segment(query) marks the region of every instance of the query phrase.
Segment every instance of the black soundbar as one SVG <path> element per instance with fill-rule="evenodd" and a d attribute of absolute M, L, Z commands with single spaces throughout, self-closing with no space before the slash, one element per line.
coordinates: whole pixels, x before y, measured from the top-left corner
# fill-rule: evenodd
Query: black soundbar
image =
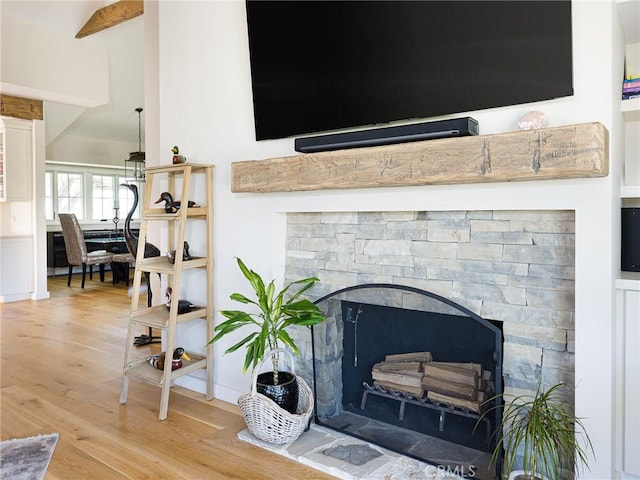
<path fill-rule="evenodd" d="M 342 133 L 296 138 L 294 145 L 295 150 L 302 153 L 309 153 L 354 148 L 386 145 L 423 140 L 474 135 L 479 133 L 478 121 L 470 117 L 461 118 L 382 128 Z"/>

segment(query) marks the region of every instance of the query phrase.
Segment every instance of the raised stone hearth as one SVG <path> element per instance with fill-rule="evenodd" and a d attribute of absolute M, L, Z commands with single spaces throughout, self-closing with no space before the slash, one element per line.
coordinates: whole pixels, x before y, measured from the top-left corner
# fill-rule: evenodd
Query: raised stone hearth
<path fill-rule="evenodd" d="M 466 471 L 436 467 L 398 454 L 329 429 L 312 425 L 309 431 L 303 433 L 299 439 L 290 444 L 278 445 L 262 441 L 254 436 L 247 430 L 239 432 L 238 437 L 242 440 L 317 469 L 343 480 L 463 480 L 463 475 L 475 474 L 475 470 Z M 336 451 L 347 451 L 352 450 L 374 452 L 366 458 L 354 460 L 352 456 L 331 455 Z"/>

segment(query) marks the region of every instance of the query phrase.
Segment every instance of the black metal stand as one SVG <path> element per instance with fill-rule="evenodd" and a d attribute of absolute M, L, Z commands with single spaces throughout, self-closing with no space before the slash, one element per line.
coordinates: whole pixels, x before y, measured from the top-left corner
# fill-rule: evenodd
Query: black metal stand
<path fill-rule="evenodd" d="M 112 220 L 112 221 L 114 224 L 114 231 L 116 237 L 118 234 L 118 224 L 120 219 L 118 218 L 119 207 L 114 207 L 114 216 Z"/>
<path fill-rule="evenodd" d="M 153 331 L 152 327 L 148 327 L 148 335 L 143 334 L 134 338 L 134 346 L 138 347 L 150 344 L 157 343 L 161 343 L 161 337 L 157 336 L 153 336 Z M 150 279 L 150 273 L 145 271 L 145 275 L 147 286 L 147 303 L 148 307 L 152 307 L 152 293 Z"/>

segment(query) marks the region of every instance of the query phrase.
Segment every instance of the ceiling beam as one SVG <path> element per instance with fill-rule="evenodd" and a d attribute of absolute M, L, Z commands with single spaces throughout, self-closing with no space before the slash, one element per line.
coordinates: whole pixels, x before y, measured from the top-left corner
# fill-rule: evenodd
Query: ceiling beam
<path fill-rule="evenodd" d="M 121 0 L 106 6 L 95 11 L 91 17 L 75 36 L 75 38 L 83 38 L 87 36 L 101 31 L 143 14 L 144 10 L 144 4 L 143 0 Z"/>
<path fill-rule="evenodd" d="M 30 99 L 0 94 L 0 115 L 5 116 L 28 120 L 43 120 L 43 102 L 40 100 Z"/>

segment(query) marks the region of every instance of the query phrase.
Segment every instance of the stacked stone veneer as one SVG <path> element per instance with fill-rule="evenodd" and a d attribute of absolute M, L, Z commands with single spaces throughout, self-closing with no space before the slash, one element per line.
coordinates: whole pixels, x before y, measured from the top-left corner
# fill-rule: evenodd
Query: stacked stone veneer
<path fill-rule="evenodd" d="M 503 322 L 504 346 L 503 374 L 506 394 L 534 391 L 540 377 L 547 386 L 561 381 L 574 384 L 574 211 L 448 211 L 444 212 L 390 212 L 288 213 L 287 221 L 286 281 L 316 275 L 320 280 L 311 291 L 315 299 L 342 288 L 369 283 L 387 283 L 408 285 L 432 292 L 455 301 L 484 318 Z M 307 332 L 297 332 L 302 352 L 302 375 L 308 377 L 311 353 Z"/>

